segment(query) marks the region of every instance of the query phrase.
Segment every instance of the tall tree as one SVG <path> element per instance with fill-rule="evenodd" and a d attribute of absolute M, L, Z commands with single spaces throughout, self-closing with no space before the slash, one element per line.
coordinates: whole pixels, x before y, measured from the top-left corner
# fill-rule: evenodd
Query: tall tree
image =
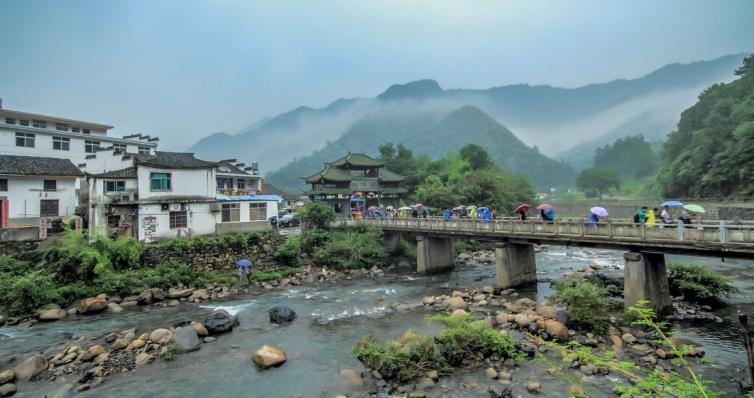
<path fill-rule="evenodd" d="M 603 194 L 612 188 L 618 189 L 620 186 L 620 179 L 617 173 L 614 169 L 603 167 L 596 166 L 583 170 L 577 175 L 576 182 L 577 186 L 587 192 L 588 197 L 590 192 L 602 199 Z"/>
<path fill-rule="evenodd" d="M 468 144 L 460 149 L 459 153 L 462 159 L 467 161 L 472 170 L 480 170 L 492 166 L 493 163 L 487 151 L 481 146 L 474 144 Z"/>
<path fill-rule="evenodd" d="M 609 167 L 613 169 L 622 176 L 632 178 L 641 178 L 655 173 L 659 167 L 659 158 L 652 147 L 650 143 L 645 140 L 643 136 L 639 135 L 638 136 L 626 137 L 616 140 L 613 144 L 596 149 L 594 157 L 594 165 L 601 167 Z"/>

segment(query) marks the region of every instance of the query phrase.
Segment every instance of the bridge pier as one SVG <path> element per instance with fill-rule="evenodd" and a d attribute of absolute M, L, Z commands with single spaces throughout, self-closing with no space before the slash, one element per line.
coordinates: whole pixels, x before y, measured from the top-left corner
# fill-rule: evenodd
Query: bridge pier
<path fill-rule="evenodd" d="M 383 236 L 385 248 L 388 253 L 394 253 L 398 251 L 398 247 L 401 235 L 400 233 L 396 233 L 384 232 Z"/>
<path fill-rule="evenodd" d="M 416 237 L 417 243 L 417 273 L 432 273 L 450 269 L 454 267 L 455 256 L 453 242 L 453 238 L 442 238 L 419 235 Z"/>
<path fill-rule="evenodd" d="M 660 253 L 644 252 L 626 252 L 624 255 L 625 264 L 624 271 L 625 278 L 624 287 L 624 304 L 626 308 L 640 300 L 649 300 L 649 306 L 659 313 L 665 312 L 671 307 L 671 303 L 665 263 L 664 254 Z"/>
<path fill-rule="evenodd" d="M 533 244 L 509 243 L 503 243 L 501 242 L 496 244 L 495 252 L 496 268 L 496 282 L 498 287 L 505 289 L 537 281 L 536 280 L 536 266 L 535 253 Z"/>

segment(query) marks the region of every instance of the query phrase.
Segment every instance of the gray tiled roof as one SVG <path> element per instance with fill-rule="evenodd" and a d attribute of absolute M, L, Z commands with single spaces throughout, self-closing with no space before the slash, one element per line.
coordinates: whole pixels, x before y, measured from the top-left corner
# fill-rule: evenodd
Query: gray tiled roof
<path fill-rule="evenodd" d="M 68 159 L 28 156 L 4 155 L 0 155 L 0 174 L 13 175 L 27 175 L 50 176 L 72 176 L 79 177 L 85 174 L 80 170 Z"/>
<path fill-rule="evenodd" d="M 184 169 L 195 169 L 212 168 L 216 166 L 218 162 L 211 162 L 202 160 L 195 158 L 193 153 L 181 152 L 174 152 L 156 151 L 154 155 L 141 155 L 137 154 L 133 155 L 139 165 L 161 168 Z"/>
<path fill-rule="evenodd" d="M 232 174 L 247 175 L 251 176 L 251 174 L 234 165 L 234 164 L 227 161 L 222 161 L 217 162 L 218 164 L 215 169 L 217 173 L 222 174 Z M 219 169 L 225 167 L 230 171 L 223 171 Z"/>
<path fill-rule="evenodd" d="M 135 167 L 129 167 L 121 169 L 110 171 L 98 174 L 93 174 L 91 175 L 97 178 L 122 178 L 126 179 L 137 178 L 137 172 Z"/>

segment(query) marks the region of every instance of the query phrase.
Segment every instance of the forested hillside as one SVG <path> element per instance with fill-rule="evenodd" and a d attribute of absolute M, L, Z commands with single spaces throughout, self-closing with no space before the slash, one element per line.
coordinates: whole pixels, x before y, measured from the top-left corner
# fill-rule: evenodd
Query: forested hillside
<path fill-rule="evenodd" d="M 754 124 L 754 56 L 749 56 L 735 74 L 741 77 L 731 83 L 714 85 L 700 95 L 699 100 L 695 105 L 683 112 L 677 130 L 671 133 L 663 148 L 661 156 L 662 166 L 657 180 L 667 196 L 684 197 L 690 196 L 699 197 L 748 196 L 754 194 Z"/>

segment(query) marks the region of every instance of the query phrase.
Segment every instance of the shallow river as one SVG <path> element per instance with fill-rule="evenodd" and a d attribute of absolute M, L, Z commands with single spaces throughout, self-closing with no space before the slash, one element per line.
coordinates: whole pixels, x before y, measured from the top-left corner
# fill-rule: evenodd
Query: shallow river
<path fill-rule="evenodd" d="M 50 354 L 72 339 L 83 339 L 75 344 L 85 347 L 109 332 L 137 327 L 137 335 L 187 319 L 201 320 L 215 308 L 224 308 L 239 316 L 241 324 L 233 333 L 220 336 L 216 342 L 204 344 L 198 352 L 177 356 L 170 363 L 159 360 L 130 372 L 108 377 L 102 385 L 78 395 L 89 397 L 222 397 L 231 396 L 254 397 L 333 397 L 339 393 L 362 395 L 366 390 L 350 390 L 337 376 L 339 369 L 347 367 L 363 370 L 361 364 L 349 354 L 358 339 L 371 333 L 381 339 L 400 336 L 407 329 L 423 332 L 435 331 L 437 326 L 424 324 L 423 317 L 430 312 L 420 308 L 405 312 L 385 311 L 393 303 L 419 303 L 424 296 L 446 294 L 456 287 L 478 287 L 494 283 L 495 265 L 482 266 L 462 266 L 447 274 L 430 276 L 388 275 L 384 278 L 342 282 L 317 286 L 298 287 L 287 291 L 269 291 L 222 302 L 199 305 L 183 304 L 175 307 L 131 308 L 120 314 L 106 314 L 42 325 L 0 328 L 0 368 L 5 368 L 12 357 L 22 358 L 34 353 Z M 706 377 L 716 380 L 717 386 L 734 396 L 735 382 L 744 372 L 746 362 L 735 312 L 738 306 L 754 317 L 754 262 L 695 258 L 736 279 L 735 283 L 742 291 L 731 306 L 717 312 L 725 321 L 724 325 L 675 325 L 678 331 L 700 343 L 713 363 L 703 368 Z M 537 253 L 539 278 L 555 278 L 570 269 L 574 270 L 594 262 L 621 273 L 622 259 L 620 252 L 552 248 L 549 252 Z M 491 382 L 484 379 L 482 370 L 473 370 L 441 379 L 434 391 L 460 397 L 489 397 L 485 389 Z M 526 380 L 537 380 L 544 386 L 540 397 L 564 397 L 567 385 L 546 375 L 543 364 L 528 362 L 515 372 L 513 382 L 514 395 L 530 396 L 525 389 Z M 277 345 L 287 353 L 289 361 L 280 368 L 263 371 L 257 369 L 251 361 L 252 351 L 264 344 Z M 65 382 L 76 383 L 75 376 L 69 379 L 18 384 L 20 397 L 38 397 L 57 392 Z M 280 327 L 271 325 L 267 317 L 267 309 L 282 304 L 292 307 L 300 316 L 291 324 Z M 549 283 L 542 282 L 520 292 L 522 297 L 541 299 L 552 293 Z M 615 396 L 594 387 L 590 396 Z M 480 388 L 467 388 L 460 384 L 479 384 Z"/>

